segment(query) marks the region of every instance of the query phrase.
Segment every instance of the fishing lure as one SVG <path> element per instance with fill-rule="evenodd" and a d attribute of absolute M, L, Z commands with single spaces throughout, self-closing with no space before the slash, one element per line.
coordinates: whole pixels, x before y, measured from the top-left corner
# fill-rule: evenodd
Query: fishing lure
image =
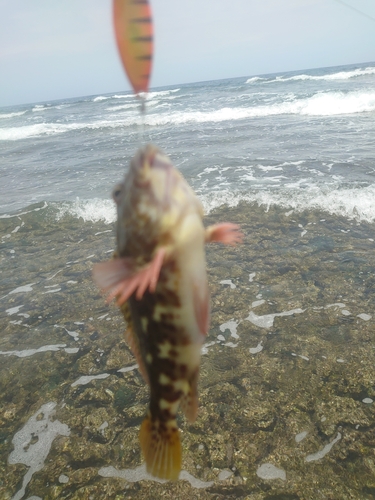
<path fill-rule="evenodd" d="M 150 6 L 148 0 L 113 0 L 113 15 L 115 36 L 122 63 L 134 91 L 139 97 L 148 91 L 150 79 L 153 55 L 153 26 Z"/>

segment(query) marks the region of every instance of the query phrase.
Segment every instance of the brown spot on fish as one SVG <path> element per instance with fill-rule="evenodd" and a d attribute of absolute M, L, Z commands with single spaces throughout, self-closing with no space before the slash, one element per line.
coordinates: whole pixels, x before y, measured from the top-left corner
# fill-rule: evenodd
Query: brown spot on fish
<path fill-rule="evenodd" d="M 179 373 L 181 377 L 182 377 L 186 376 L 188 369 L 187 365 L 185 364 L 179 364 L 178 367 Z"/>

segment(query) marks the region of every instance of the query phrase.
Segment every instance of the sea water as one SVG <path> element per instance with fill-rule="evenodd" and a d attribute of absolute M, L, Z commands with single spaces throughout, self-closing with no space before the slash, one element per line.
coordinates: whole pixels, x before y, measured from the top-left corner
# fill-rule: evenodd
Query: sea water
<path fill-rule="evenodd" d="M 375 257 L 375 152 L 373 143 L 375 116 L 375 63 L 178 85 L 150 90 L 143 119 L 139 102 L 129 91 L 0 108 L 0 459 L 0 496 L 6 498 L 112 498 L 125 492 L 138 498 L 161 497 L 166 485 L 148 481 L 139 448 L 138 430 L 148 404 L 148 392 L 122 334 L 125 322 L 116 307 L 107 305 L 91 279 L 92 264 L 109 258 L 114 250 L 115 210 L 110 191 L 122 179 L 138 146 L 151 141 L 168 154 L 203 202 L 207 224 L 228 220 L 240 224 L 245 235 L 244 244 L 235 248 L 207 247 L 207 264 L 212 301 L 210 331 L 202 349 L 199 417 L 194 425 L 178 420 L 183 433 L 183 484 L 175 495 L 182 499 L 192 497 L 189 488 L 202 488 L 210 499 L 213 493 L 242 499 L 251 494 L 316 499 L 317 486 L 323 498 L 372 498 L 374 477 L 373 440 L 375 385 L 374 379 Z"/>
<path fill-rule="evenodd" d="M 169 155 L 202 199 L 207 211 L 226 203 L 235 204 L 240 200 L 303 209 L 318 208 L 349 217 L 371 222 L 375 219 L 373 128 L 375 105 L 375 65 L 367 64 L 321 69 L 298 72 L 179 85 L 153 90 L 148 94 L 145 120 L 140 117 L 138 101 L 129 91 L 0 109 L 0 144 L 1 160 L 0 213 L 8 214 L 37 202 L 52 203 L 85 219 L 108 219 L 110 193 L 115 182 L 122 178 L 130 159 L 139 145 L 145 142 L 154 142 Z"/>

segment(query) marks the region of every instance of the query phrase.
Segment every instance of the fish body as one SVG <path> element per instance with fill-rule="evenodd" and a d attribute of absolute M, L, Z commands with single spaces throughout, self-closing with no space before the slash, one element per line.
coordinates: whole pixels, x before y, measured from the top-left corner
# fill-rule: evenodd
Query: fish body
<path fill-rule="evenodd" d="M 204 244 L 209 241 L 219 241 L 232 244 L 241 240 L 241 234 L 234 224 L 225 224 L 204 228 L 202 204 L 179 172 L 173 166 L 169 159 L 154 146 L 149 145 L 137 152 L 131 163 L 124 182 L 115 188 L 113 197 L 117 205 L 117 246 L 115 259 L 106 263 L 97 264 L 94 269 L 94 278 L 102 289 L 110 292 L 110 299 L 116 297 L 128 325 L 125 336 L 138 362 L 141 373 L 150 387 L 150 406 L 146 417 L 141 426 L 140 441 L 148 472 L 157 477 L 167 479 L 177 479 L 181 468 L 181 445 L 176 419 L 177 412 L 180 405 L 190 423 L 196 419 L 198 406 L 197 388 L 202 344 L 209 328 L 209 297 Z"/>

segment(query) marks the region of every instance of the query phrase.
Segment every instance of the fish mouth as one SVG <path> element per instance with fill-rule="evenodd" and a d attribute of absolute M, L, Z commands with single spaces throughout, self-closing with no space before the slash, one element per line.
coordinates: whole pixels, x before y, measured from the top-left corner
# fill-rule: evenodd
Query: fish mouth
<path fill-rule="evenodd" d="M 152 169 L 160 169 L 166 171 L 170 171 L 173 167 L 171 162 L 167 156 L 162 153 L 160 149 L 153 145 L 149 143 L 141 152 L 141 164 L 147 165 Z"/>
<path fill-rule="evenodd" d="M 176 180 L 175 170 L 169 158 L 160 151 L 160 149 L 155 146 L 150 144 L 141 149 L 135 159 L 136 165 L 145 181 L 144 187 L 150 192 L 150 194 L 156 203 L 160 205 L 163 209 L 167 209 L 170 205 L 177 179 Z"/>

